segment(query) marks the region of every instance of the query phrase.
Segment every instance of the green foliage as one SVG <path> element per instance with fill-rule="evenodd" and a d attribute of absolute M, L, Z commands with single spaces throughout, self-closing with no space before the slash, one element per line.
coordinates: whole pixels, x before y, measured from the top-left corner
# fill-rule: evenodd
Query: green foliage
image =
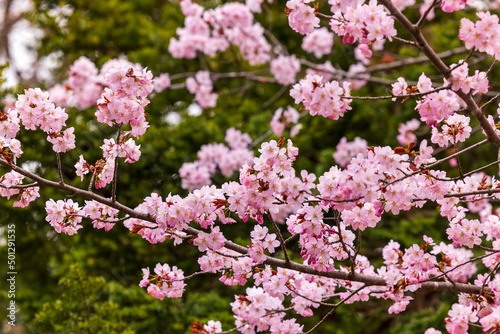
<path fill-rule="evenodd" d="M 116 303 L 111 301 L 104 290 L 106 283 L 104 277 L 88 277 L 83 270 L 76 265 L 72 265 L 64 278 L 63 276 L 59 281 L 62 293 L 58 299 L 44 304 L 42 309 L 36 316 L 33 323 L 39 331 L 49 331 L 61 333 L 124 333 L 131 334 L 136 332 L 132 330 L 127 329 L 127 324 L 122 317 L 121 310 Z"/>

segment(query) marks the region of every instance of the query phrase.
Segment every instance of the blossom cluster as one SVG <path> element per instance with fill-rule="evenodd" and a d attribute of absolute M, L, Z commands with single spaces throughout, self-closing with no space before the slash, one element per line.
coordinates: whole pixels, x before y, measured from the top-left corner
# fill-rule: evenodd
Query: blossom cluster
<path fill-rule="evenodd" d="M 291 28 L 295 31 L 303 35 L 306 35 L 313 32 L 315 28 L 319 27 L 320 20 L 316 15 L 314 8 L 309 5 L 314 0 L 289 0 L 286 4 L 286 10 L 288 14 L 288 21 Z"/>
<path fill-rule="evenodd" d="M 137 138 L 144 134 L 149 125 L 146 119 L 145 107 L 150 103 L 148 97 L 154 88 L 152 73 L 123 59 L 109 61 L 102 67 L 102 82 L 106 85 L 97 102 L 96 118 L 100 122 L 112 126 L 118 126 L 121 132 L 117 143 L 115 139 L 105 139 L 101 148 L 103 152 L 103 159 L 99 159 L 92 165 L 84 159 L 83 155 L 79 155 L 79 161 L 75 164 L 76 174 L 83 180 L 84 175 L 92 173 L 96 189 L 102 188 L 113 181 L 116 159 L 123 158 L 126 163 L 135 163 L 141 155 L 140 146 L 136 144 L 134 138 L 128 138 L 129 136 Z M 129 130 L 123 126 L 131 126 Z M 73 131 L 71 127 L 71 136 Z"/>
<path fill-rule="evenodd" d="M 83 216 L 81 210 L 77 202 L 73 202 L 71 199 L 54 201 L 55 200 L 51 199 L 46 202 L 45 210 L 47 214 L 46 219 L 55 230 L 56 232 L 60 233 L 64 233 L 70 235 L 76 234 L 78 230 L 83 227 L 80 223 L 82 222 Z"/>
<path fill-rule="evenodd" d="M 175 58 L 181 58 L 192 59 L 196 57 L 198 51 L 213 57 L 218 51 L 224 51 L 231 45 L 237 46 L 247 61 L 252 65 L 262 64 L 270 60 L 271 47 L 264 36 L 264 30 L 260 24 L 255 22 L 251 10 L 243 4 L 235 3 L 228 3 L 210 10 L 206 10 L 201 6 L 191 1 L 181 1 L 181 7 L 185 17 L 184 27 L 177 29 L 178 38 L 171 38 L 169 46 L 169 52 Z"/>
<path fill-rule="evenodd" d="M 86 57 L 82 56 L 73 63 L 69 70 L 68 78 L 65 89 L 69 90 L 69 92 L 73 101 L 68 104 L 77 106 L 78 108 L 85 109 L 95 105 L 102 92 L 104 84 L 103 79 L 99 74 L 99 72 L 95 64 Z M 69 94 L 62 91 L 62 99 Z M 68 100 L 67 96 L 64 100 Z M 51 96 L 53 96 L 52 91 L 51 92 Z"/>
<path fill-rule="evenodd" d="M 441 147 L 460 142 L 464 142 L 470 136 L 472 129 L 469 125 L 470 119 L 468 116 L 462 115 L 455 113 L 464 103 L 453 91 L 460 90 L 467 94 L 485 93 L 487 91 L 488 81 L 486 77 L 486 73 L 477 71 L 473 76 L 468 76 L 468 65 L 463 62 L 458 65 L 454 65 L 449 82 L 451 89 L 443 89 L 432 92 L 432 82 L 423 73 L 419 79 L 416 87 L 409 87 L 404 78 L 398 78 L 398 81 L 392 85 L 392 95 L 397 96 L 405 95 L 409 96 L 414 92 L 425 93 L 417 103 L 415 109 L 417 109 L 420 115 L 420 119 L 430 125 L 432 133 L 431 141 Z M 402 145 L 407 145 L 412 142 L 416 142 L 416 137 L 413 132 L 419 127 L 420 121 L 413 119 L 404 125 L 400 125 L 399 131 L 398 140 Z"/>
<path fill-rule="evenodd" d="M 24 180 L 24 176 L 14 171 L 6 173 L 0 177 L 0 196 L 5 197 L 8 199 L 15 195 L 18 195 L 18 198 L 13 204 L 14 207 L 26 207 L 33 201 L 40 196 L 39 193 L 39 186 L 22 187 L 22 181 Z"/>
<path fill-rule="evenodd" d="M 410 88 L 404 78 L 398 78 L 398 81 L 392 84 L 392 94 L 396 97 L 392 99 L 395 100 L 397 96 L 404 96 L 408 97 L 417 92 L 424 95 L 417 102 L 415 109 L 419 112 L 421 121 L 426 122 L 426 124 L 435 127 L 440 122 L 452 115 L 462 106 L 462 100 L 451 90 L 447 89 L 443 89 L 432 91 L 432 81 L 423 73 L 419 78 L 417 85 Z"/>
<path fill-rule="evenodd" d="M 17 159 L 23 154 L 21 147 L 21 142 L 15 138 L 20 128 L 19 124 L 20 120 L 19 120 L 17 111 L 14 109 L 10 109 L 4 113 L 1 113 L 0 118 L 0 152 L 2 157 L 10 163 L 16 163 Z"/>
<path fill-rule="evenodd" d="M 240 169 L 243 164 L 251 162 L 253 158 L 253 153 L 248 147 L 251 142 L 250 136 L 233 128 L 226 130 L 226 140 L 227 146 L 223 144 L 211 144 L 203 145 L 197 155 L 197 160 L 194 162 L 184 163 L 179 170 L 179 174 L 182 179 L 182 186 L 184 189 L 193 190 L 212 183 L 211 178 L 218 170 L 224 177 L 230 177 L 236 171 Z"/>
<path fill-rule="evenodd" d="M 294 138 L 293 137 L 298 134 L 302 127 L 302 126 L 298 121 L 300 117 L 299 113 L 296 109 L 289 105 L 286 109 L 278 108 L 275 112 L 271 120 L 270 125 L 273 132 L 276 136 L 281 137 L 284 131 L 287 127 L 291 127 L 290 130 L 290 137 Z"/>
<path fill-rule="evenodd" d="M 102 69 L 107 86 L 97 101 L 98 108 L 95 114 L 98 121 L 111 126 L 115 124 L 120 125 L 130 125 L 131 129 L 127 134 L 136 138 L 142 136 L 149 126 L 146 120 L 144 107 L 149 104 L 148 96 L 152 91 L 154 87 L 152 73 L 146 69 L 135 69 L 129 62 L 117 60 L 109 63 L 107 67 Z"/>
<path fill-rule="evenodd" d="M 158 299 L 163 300 L 165 297 L 170 298 L 180 298 L 183 294 L 185 285 L 184 281 L 184 275 L 183 271 L 175 266 L 171 267 L 167 264 L 162 265 L 158 263 L 154 269 L 155 275 L 150 274 L 149 268 L 142 269 L 143 271 L 143 278 L 139 285 L 142 287 L 147 287 L 147 290 L 150 295 Z"/>
<path fill-rule="evenodd" d="M 185 242 L 201 252 L 197 262 L 202 273 L 214 273 L 227 286 L 252 284 L 230 304 L 239 332 L 301 333 L 304 327 L 294 319 L 285 319 L 288 310 L 307 318 L 324 302 L 352 303 L 377 298 L 393 301 L 388 313 L 402 313 L 412 300 L 413 293 L 425 285 L 448 283 L 453 286 L 471 281 L 482 290 L 477 294 L 461 294 L 446 316 L 446 329 L 451 333 L 465 333 L 472 324 L 490 333 L 500 330 L 500 275 L 496 274 L 500 264 L 500 211 L 492 206 L 493 200 L 499 200 L 500 181 L 484 172 L 461 173 L 457 179 L 436 168 L 435 147 L 456 146 L 467 141 L 472 133 L 471 117 L 457 112 L 466 104 L 459 96 L 487 94 L 489 87 L 488 72 L 477 70 L 471 75 L 466 60 L 451 65 L 442 86 L 438 87 L 423 73 L 412 87 L 402 77 L 392 84 L 391 99 L 417 98 L 416 107 L 420 120 L 413 119 L 399 126 L 397 140 L 403 147 L 369 146 L 366 140 L 356 137 L 351 142 L 342 137 L 333 155 L 336 164 L 318 176 L 303 170 L 298 174 L 293 165 L 298 156 L 298 148 L 284 138 L 263 142 L 254 158 L 250 136 L 230 127 L 226 134 L 226 144 L 202 145 L 195 162 L 185 163 L 179 171 L 183 187 L 190 191 L 185 197 L 169 194 L 164 197 L 154 191 L 123 218 L 118 217 L 121 204 L 88 191 L 80 191 L 87 199 L 82 206 L 71 199 L 45 201 L 46 219 L 56 232 L 72 235 L 82 228 L 83 219 L 88 218 L 94 227 L 108 231 L 120 221 L 131 231 L 151 243 L 161 243 L 171 239 L 175 245 Z M 143 135 L 148 127 L 145 110 L 152 92 L 159 92 L 171 86 L 169 74 L 163 74 L 154 82 L 150 71 L 122 59 L 107 62 L 100 71 L 87 58 L 81 58 L 71 67 L 67 83 L 45 92 L 37 88 L 26 90 L 10 109 L 0 114 L 0 158 L 4 166 L 13 166 L 23 153 L 17 135 L 22 126 L 29 130 L 42 129 L 57 154 L 75 148 L 74 128 L 65 128 L 68 115 L 64 109 L 55 105 L 87 108 L 97 103 L 97 121 L 118 128 L 118 139 L 104 139 L 101 158 L 91 165 L 81 154 L 75 166 L 77 176 L 91 175 L 96 190 L 116 181 L 117 158 L 131 164 L 141 158 L 140 146 L 133 140 Z M 290 90 L 291 97 L 311 114 L 337 121 L 351 107 L 351 89 L 360 88 L 366 83 L 372 52 L 396 36 L 393 15 L 375 1 L 328 0 L 331 7 L 330 29 L 346 43 L 358 43 L 354 53 L 359 63 L 350 67 L 343 82 L 330 81 L 337 72 L 329 62 L 307 70 L 307 75 Z M 271 62 L 271 48 L 253 14 L 261 11 L 262 0 L 248 0 L 245 4 L 231 2 L 209 10 L 189 0 L 183 0 L 180 5 L 185 16 L 184 26 L 170 42 L 169 50 L 174 57 L 193 59 L 199 52 L 212 56 L 235 45 L 250 65 L 269 63 L 270 72 L 281 85 L 292 85 L 301 69 L 300 61 L 294 56 L 278 56 Z M 379 226 L 387 214 L 396 214 L 425 206 L 432 207 L 441 215 L 448 241 L 437 242 L 425 235 L 421 243 L 403 247 L 392 239 L 379 250 L 383 263 L 377 268 L 358 251 L 362 233 Z M 320 28 L 318 9 L 312 0 L 288 0 L 285 8 L 291 28 L 303 35 L 302 48 L 319 58 L 331 52 L 334 36 L 326 27 Z M 478 13 L 479 21 L 462 20 L 459 36 L 467 47 L 499 58 L 498 17 L 488 13 Z M 158 263 L 152 272 L 145 268 L 139 285 L 155 298 L 180 298 L 186 286 L 184 272 L 177 267 Z M 39 196 L 37 183 L 23 185 L 24 175 L 11 171 L 0 176 L 0 195 L 8 199 L 17 195 L 14 206 L 26 206 Z M 186 86 L 202 108 L 214 107 L 217 99 L 209 71 L 200 71 L 186 80 Z M 288 126 L 292 137 L 299 129 L 299 112 L 292 107 L 277 109 L 271 121 L 272 131 L 280 137 Z M 241 223 L 250 224 L 246 244 L 236 244 L 226 238 L 227 231 Z M 444 12 L 451 12 L 464 8 L 466 0 L 444 0 L 439 3 Z M 211 179 L 217 172 L 229 178 L 238 170 L 238 177 L 217 187 L 211 184 Z M 211 321 L 199 330 L 214 334 L 222 331 L 220 322 Z M 392 3 L 400 10 L 413 5 L 414 0 L 399 0 Z M 419 140 L 417 131 L 422 125 L 427 138 Z M 490 273 L 479 274 L 478 259 Z M 495 117 L 488 115 L 489 124 L 496 129 Z M 429 329 L 425 333 L 435 334 L 440 331 Z M 432 5 L 425 0 L 421 8 Z M 363 280 L 378 282 L 364 285 Z M 66 187 L 62 179 L 57 187 Z"/>
<path fill-rule="evenodd" d="M 330 0 L 329 2 L 333 16 L 330 22 L 330 26 L 333 32 L 342 37 L 343 43 L 353 44 L 358 40 L 359 46 L 367 58 L 371 58 L 371 52 L 370 48 L 374 45 L 376 46 L 385 41 L 386 39 L 391 40 L 398 33 L 394 27 L 394 19 L 389 15 L 384 6 L 378 4 L 375 0 L 371 0 L 368 4 L 362 3 L 355 1 L 340 1 Z"/>
<path fill-rule="evenodd" d="M 107 231 L 114 227 L 115 223 L 116 216 L 118 215 L 118 210 L 98 202 L 94 200 L 90 201 L 86 201 L 82 211 L 84 215 L 92 220 L 93 227 L 97 229 L 103 229 Z"/>
<path fill-rule="evenodd" d="M 360 154 L 366 156 L 368 152 L 367 151 L 368 146 L 367 141 L 359 137 L 355 137 L 353 141 L 347 141 L 347 137 L 342 137 L 338 144 L 337 144 L 335 153 L 333 154 L 333 158 L 339 166 L 344 167 L 348 165 L 352 158 L 356 157 Z"/>
<path fill-rule="evenodd" d="M 500 28 L 499 19 L 497 15 L 494 15 L 488 12 L 478 12 L 477 15 L 480 18 L 475 23 L 466 18 L 462 18 L 460 22 L 460 30 L 458 36 L 458 38 L 464 42 L 467 49 L 475 49 L 481 52 L 484 52 L 492 56 L 496 59 L 500 59 L 500 47 L 498 41 L 498 32 Z"/>
<path fill-rule="evenodd" d="M 200 107 L 204 108 L 208 108 L 215 107 L 217 102 L 218 94 L 213 93 L 213 85 L 210 76 L 209 72 L 205 71 L 200 71 L 196 73 L 195 77 L 191 77 L 187 78 L 186 83 L 187 88 L 190 93 L 195 94 L 195 98 Z"/>
<path fill-rule="evenodd" d="M 98 100 L 103 97 L 103 93 L 105 88 L 122 91 L 118 94 L 123 98 L 127 93 L 131 98 L 130 91 L 135 88 L 134 85 L 142 86 L 139 90 L 146 90 L 151 92 L 152 83 L 156 93 L 167 89 L 170 85 L 170 78 L 168 74 L 164 73 L 152 82 L 152 78 L 151 73 L 138 64 L 132 63 L 124 58 L 112 59 L 103 64 L 100 71 L 92 61 L 83 55 L 75 61 L 71 66 L 68 72 L 68 79 L 61 84 L 57 84 L 48 90 L 51 100 L 56 104 L 65 107 L 75 107 L 79 109 L 86 109 L 96 105 Z M 124 80 L 120 83 L 116 82 L 116 75 L 123 75 L 127 73 L 115 74 L 115 77 L 110 81 L 110 73 L 119 70 L 124 71 L 128 71 L 131 67 L 135 73 L 129 73 L 128 82 Z M 133 85 L 131 79 L 135 74 L 142 78 Z M 119 87 L 121 84 L 128 86 L 125 90 Z M 140 91 L 141 100 L 144 96 L 144 91 Z"/>
<path fill-rule="evenodd" d="M 302 103 L 312 116 L 319 115 L 329 119 L 336 120 L 343 116 L 346 111 L 351 109 L 350 105 L 351 99 L 349 99 L 350 95 L 350 82 L 345 82 L 341 83 L 334 81 L 323 83 L 323 76 L 315 75 L 308 74 L 305 78 L 300 80 L 299 83 L 295 84 L 289 94 L 295 99 L 295 103 Z"/>
<path fill-rule="evenodd" d="M 420 126 L 421 122 L 416 119 L 411 119 L 405 123 L 401 123 L 398 128 L 398 134 L 397 139 L 400 145 L 406 146 L 413 142 L 416 143 L 417 139 L 417 137 L 415 133 L 418 129 Z"/>
<path fill-rule="evenodd" d="M 66 120 L 68 119 L 68 115 L 64 109 L 60 107 L 56 107 L 54 103 L 50 100 L 49 93 L 38 88 L 31 88 L 26 90 L 24 94 L 19 95 L 16 102 L 16 110 L 23 127 L 29 130 L 35 130 L 38 128 L 47 133 L 55 133 L 61 131 L 66 124 Z"/>
<path fill-rule="evenodd" d="M 281 55 L 271 61 L 270 66 L 270 71 L 278 83 L 284 85 L 290 85 L 296 83 L 296 76 L 300 69 L 300 63 L 295 56 L 285 56 Z"/>
<path fill-rule="evenodd" d="M 24 94 L 19 95 L 15 105 L 16 110 L 23 127 L 29 130 L 35 130 L 39 128 L 47 134 L 47 140 L 53 144 L 53 150 L 58 153 L 67 151 L 75 148 L 75 144 L 74 127 L 63 129 L 69 116 L 64 109 L 56 106 L 50 99 L 49 93 L 38 88 L 31 88 L 26 90 Z"/>
<path fill-rule="evenodd" d="M 486 72 L 476 70 L 474 75 L 469 76 L 468 72 L 469 72 L 468 64 L 462 60 L 458 65 L 452 64 L 451 78 L 450 81 L 452 90 L 456 91 L 460 90 L 467 94 L 472 93 L 470 94 L 475 95 L 479 93 L 484 94 L 488 91 L 489 81 Z"/>
<path fill-rule="evenodd" d="M 326 27 L 322 27 L 314 30 L 309 34 L 304 37 L 302 43 L 302 49 L 308 52 L 314 54 L 315 58 L 320 58 L 323 56 L 331 53 L 332 48 L 334 41 L 334 34 L 327 29 Z"/>
<path fill-rule="evenodd" d="M 469 125 L 470 117 L 458 114 L 454 114 L 444 120 L 440 132 L 437 127 L 432 127 L 432 134 L 431 141 L 441 147 L 444 147 L 451 143 L 452 144 L 456 144 L 460 142 L 464 142 L 470 135 L 473 129 Z"/>
<path fill-rule="evenodd" d="M 168 73 L 163 73 L 155 77 L 154 84 L 154 91 L 157 93 L 159 93 L 167 89 L 171 86 L 171 81 L 170 77 Z"/>

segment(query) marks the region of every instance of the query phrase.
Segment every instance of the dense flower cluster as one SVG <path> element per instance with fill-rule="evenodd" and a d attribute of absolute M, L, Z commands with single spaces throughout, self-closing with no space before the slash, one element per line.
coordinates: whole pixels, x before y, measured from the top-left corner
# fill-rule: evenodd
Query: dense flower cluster
<path fill-rule="evenodd" d="M 355 137 L 353 141 L 349 142 L 345 136 L 339 142 L 336 147 L 336 151 L 333 155 L 334 160 L 339 166 L 344 167 L 348 165 L 352 158 L 356 157 L 360 154 L 363 155 L 367 155 L 367 147 L 368 149 L 367 141 L 359 137 Z"/>
<path fill-rule="evenodd" d="M 303 35 L 305 35 L 313 32 L 315 28 L 319 27 L 319 23 L 320 21 L 318 17 L 316 17 L 315 9 L 308 4 L 314 1 L 312 0 L 289 0 L 286 4 L 286 8 L 288 15 L 288 19 L 290 27 L 297 32 Z"/>
<path fill-rule="evenodd" d="M 174 266 L 171 268 L 166 264 L 157 264 L 154 270 L 155 275 L 151 275 L 148 268 L 143 269 L 143 278 L 139 285 L 142 287 L 147 287 L 147 290 L 150 295 L 161 300 L 165 298 L 180 298 L 184 291 L 185 283 L 183 282 L 184 278 L 183 271 Z"/>
<path fill-rule="evenodd" d="M 408 122 L 400 124 L 398 128 L 398 134 L 397 139 L 400 145 L 406 146 L 413 142 L 416 143 L 417 139 L 415 132 L 419 128 L 421 123 L 416 119 L 412 119 L 408 121 Z"/>
<path fill-rule="evenodd" d="M 66 123 L 67 118 L 68 120 L 68 115 L 64 109 L 60 107 L 56 107 L 54 103 L 50 100 L 49 93 L 38 88 L 25 90 L 25 94 L 19 95 L 18 99 L 15 104 L 16 110 L 23 127 L 29 130 L 35 130 L 38 128 L 47 133 L 47 140 L 53 144 L 53 150 L 56 152 L 65 152 L 75 148 L 75 143 L 74 128 L 72 127 L 62 130 Z"/>
<path fill-rule="evenodd" d="M 94 105 L 101 95 L 103 88 L 102 78 L 99 75 L 98 70 L 95 64 L 87 58 L 83 56 L 76 60 L 70 68 L 67 82 L 65 88 L 70 90 L 72 94 L 72 104 L 82 109 L 85 109 Z M 67 94 L 63 94 L 62 96 L 67 96 Z"/>
<path fill-rule="evenodd" d="M 167 89 L 171 86 L 171 80 L 169 74 L 165 73 L 163 73 L 161 74 L 155 78 L 154 83 L 154 91 L 158 93 L 163 91 Z"/>
<path fill-rule="evenodd" d="M 343 116 L 346 111 L 351 109 L 350 105 L 350 83 L 346 82 L 340 84 L 339 82 L 335 81 L 323 83 L 323 77 L 316 75 L 312 75 L 308 74 L 304 79 L 300 80 L 298 84 L 294 85 L 289 94 L 295 99 L 295 103 L 302 103 L 311 115 L 320 115 L 329 119 L 336 120 Z"/>
<path fill-rule="evenodd" d="M 177 34 L 180 38 L 171 38 L 169 46 L 169 51 L 173 57 L 191 59 L 195 58 L 197 52 L 202 52 L 210 56 L 214 56 L 219 51 L 224 51 L 231 45 L 236 45 L 241 51 L 244 57 L 253 65 L 261 64 L 270 60 L 270 55 L 271 47 L 264 37 L 264 30 L 259 23 L 254 22 L 253 14 L 247 6 L 237 3 L 228 3 L 211 10 L 206 10 L 201 6 L 190 1 L 191 0 L 181 1 L 181 5 L 184 15 L 186 16 L 183 28 L 177 29 Z"/>
<path fill-rule="evenodd" d="M 460 31 L 458 37 L 464 42 L 467 49 L 475 49 L 481 52 L 484 52 L 492 56 L 496 59 L 500 59 L 500 46 L 498 42 L 499 37 L 498 33 L 499 29 L 499 19 L 497 15 L 493 15 L 488 12 L 480 12 L 476 15 L 480 18 L 475 23 L 465 17 L 461 19 Z"/>
<path fill-rule="evenodd" d="M 391 40 L 398 33 L 394 27 L 394 20 L 388 13 L 383 6 L 378 4 L 375 0 L 371 0 L 368 4 L 362 3 L 355 1 L 343 1 L 329 0 L 333 16 L 330 22 L 330 27 L 337 35 L 342 37 L 343 43 L 353 44 L 357 41 L 364 54 L 367 58 L 371 58 L 371 49 L 372 45 L 377 45 L 384 42 L 386 39 Z"/>
<path fill-rule="evenodd" d="M 149 104 L 148 96 L 152 91 L 154 87 L 152 73 L 145 69 L 139 70 L 133 67 L 127 61 L 116 61 L 108 64 L 108 68 L 103 68 L 105 82 L 107 86 L 97 102 L 98 108 L 96 112 L 96 118 L 100 122 L 111 126 L 115 124 L 122 125 L 130 124 L 131 130 L 127 133 L 136 138 L 142 136 L 149 126 L 145 118 L 145 114 L 144 107 Z"/>
<path fill-rule="evenodd" d="M 13 204 L 14 207 L 26 207 L 33 201 L 40 196 L 39 193 L 39 186 L 22 187 L 24 176 L 14 171 L 10 172 L 6 173 L 0 177 L 0 196 L 5 197 L 8 199 L 14 195 L 18 195 L 18 198 Z"/>
<path fill-rule="evenodd" d="M 56 232 L 60 233 L 64 233 L 70 235 L 76 234 L 78 230 L 83 227 L 80 223 L 82 222 L 83 216 L 80 208 L 77 203 L 70 199 L 66 200 L 61 200 L 55 201 L 51 199 L 46 202 L 45 208 L 47 213 L 46 219 L 54 228 Z"/>
<path fill-rule="evenodd" d="M 116 216 L 118 215 L 118 210 L 98 202 L 94 200 L 90 201 L 85 201 L 85 205 L 82 210 L 83 214 L 84 215 L 92 220 L 93 227 L 99 229 L 103 229 L 107 231 L 114 227 L 115 223 Z"/>

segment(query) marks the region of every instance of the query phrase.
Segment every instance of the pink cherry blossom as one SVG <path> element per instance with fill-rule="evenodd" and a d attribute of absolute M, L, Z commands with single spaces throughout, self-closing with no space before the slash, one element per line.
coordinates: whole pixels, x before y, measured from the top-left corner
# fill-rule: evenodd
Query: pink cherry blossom
<path fill-rule="evenodd" d="M 334 34 L 324 27 L 313 30 L 310 34 L 309 34 L 304 37 L 302 43 L 302 48 L 306 51 L 313 54 L 316 58 L 320 58 L 325 55 L 331 52 L 334 41 Z"/>
<path fill-rule="evenodd" d="M 300 34 L 305 35 L 313 32 L 315 28 L 319 27 L 319 18 L 316 17 L 314 8 L 309 5 L 313 0 L 290 0 L 286 2 L 286 6 L 288 13 L 288 21 L 291 28 Z"/>
<path fill-rule="evenodd" d="M 55 201 L 51 199 L 46 202 L 45 208 L 47 213 L 46 219 L 55 230 L 56 232 L 60 233 L 64 233 L 70 235 L 76 234 L 78 230 L 84 226 L 80 225 L 82 218 L 82 214 L 81 209 L 78 205 L 78 203 L 74 202 L 70 199 L 66 200 L 61 200 Z"/>
<path fill-rule="evenodd" d="M 143 269 L 143 278 L 140 284 L 141 287 L 147 287 L 148 294 L 149 294 L 155 298 L 162 300 L 166 297 L 169 298 L 181 298 L 186 285 L 184 282 L 184 275 L 183 271 L 175 266 L 170 267 L 168 264 L 161 264 L 159 263 L 155 266 L 154 271 L 155 275 L 151 275 L 148 268 Z"/>
<path fill-rule="evenodd" d="M 208 108 L 215 107 L 218 96 L 217 94 L 212 92 L 213 90 L 213 85 L 208 72 L 206 71 L 198 71 L 195 77 L 191 77 L 186 80 L 186 86 L 189 92 L 195 95 L 196 100 L 202 108 Z"/>
<path fill-rule="evenodd" d="M 405 123 L 401 123 L 398 128 L 398 134 L 397 139 L 400 145 L 406 146 L 412 142 L 416 142 L 417 141 L 417 137 L 415 134 L 415 132 L 419 127 L 421 123 L 416 119 L 411 119 L 411 120 Z"/>
<path fill-rule="evenodd" d="M 340 83 L 336 81 L 328 82 L 323 84 L 321 76 L 309 74 L 297 84 L 294 85 L 289 94 L 295 99 L 295 103 L 302 103 L 311 115 L 320 115 L 324 117 L 336 120 L 343 116 L 346 111 L 351 109 L 350 104 L 351 100 L 348 98 L 350 95 L 350 85 L 348 82 Z"/>

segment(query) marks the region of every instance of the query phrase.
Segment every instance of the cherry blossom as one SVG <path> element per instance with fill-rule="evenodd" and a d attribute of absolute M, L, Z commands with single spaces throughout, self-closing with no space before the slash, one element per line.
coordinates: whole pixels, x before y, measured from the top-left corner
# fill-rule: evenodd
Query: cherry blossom
<path fill-rule="evenodd" d="M 321 76 L 309 74 L 291 89 L 290 94 L 295 100 L 295 104 L 301 102 L 311 115 L 320 115 L 324 117 L 336 120 L 343 116 L 346 111 L 351 109 L 349 104 L 351 100 L 347 98 L 350 96 L 350 84 L 347 82 L 341 83 L 334 81 L 323 84 Z"/>
<path fill-rule="evenodd" d="M 331 52 L 334 41 L 334 34 L 324 27 L 313 30 L 314 31 L 304 37 L 302 43 L 302 48 L 309 53 L 313 53 L 316 58 L 320 58 L 325 55 Z"/>
<path fill-rule="evenodd" d="M 215 107 L 218 96 L 217 94 L 212 92 L 213 90 L 213 85 L 208 72 L 206 71 L 198 71 L 195 77 L 191 77 L 186 80 L 186 86 L 189 92 L 195 94 L 195 98 L 196 100 L 202 108 L 206 108 Z"/>
<path fill-rule="evenodd" d="M 171 267 L 167 264 L 161 264 L 159 263 L 155 266 L 154 271 L 155 275 L 151 275 L 149 269 L 143 269 L 143 278 L 139 286 L 146 287 L 149 294 L 155 298 L 162 300 L 166 297 L 169 298 L 180 298 L 184 291 L 186 285 L 183 281 L 184 277 L 184 272 L 175 266 Z"/>
<path fill-rule="evenodd" d="M 64 233 L 70 235 L 77 233 L 77 231 L 83 227 L 80 223 L 82 222 L 81 208 L 78 205 L 78 203 L 72 201 L 71 199 L 54 201 L 55 200 L 51 199 L 46 202 L 45 208 L 47 213 L 46 220 L 53 226 L 56 232 L 60 233 Z"/>
<path fill-rule="evenodd" d="M 288 85 L 292 84 L 296 82 L 295 78 L 297 73 L 300 71 L 300 63 L 294 55 L 289 57 L 285 56 L 279 56 L 279 57 L 271 61 L 270 66 L 270 70 L 277 82 L 283 85 Z"/>
<path fill-rule="evenodd" d="M 309 5 L 313 0 L 290 0 L 286 2 L 286 7 L 288 14 L 288 19 L 290 27 L 297 32 L 303 35 L 311 33 L 319 26 L 319 18 L 316 17 L 315 13 L 314 8 Z"/>

